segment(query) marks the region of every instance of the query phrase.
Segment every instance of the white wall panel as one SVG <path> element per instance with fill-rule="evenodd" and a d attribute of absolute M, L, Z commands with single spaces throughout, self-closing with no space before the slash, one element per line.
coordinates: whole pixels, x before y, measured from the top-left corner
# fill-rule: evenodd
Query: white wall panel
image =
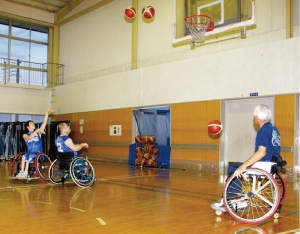
<path fill-rule="evenodd" d="M 205 100 L 219 100 L 249 97 L 250 93 L 254 92 L 258 92 L 259 96 L 265 96 L 289 93 L 300 93 L 299 74 L 299 38 L 292 38 L 271 43 L 234 50 L 226 51 L 205 56 L 178 61 L 126 72 L 111 75 L 62 86 L 57 88 L 54 95 L 56 99 L 56 105 L 61 108 L 61 113 L 69 113 L 107 109 L 147 106 L 189 102 Z"/>
<path fill-rule="evenodd" d="M 0 112 L 2 113 L 23 114 L 40 115 L 44 115 L 47 109 L 51 107 L 50 98 L 50 94 L 51 94 L 50 90 L 37 90 L 31 89 L 19 88 L 0 86 Z"/>

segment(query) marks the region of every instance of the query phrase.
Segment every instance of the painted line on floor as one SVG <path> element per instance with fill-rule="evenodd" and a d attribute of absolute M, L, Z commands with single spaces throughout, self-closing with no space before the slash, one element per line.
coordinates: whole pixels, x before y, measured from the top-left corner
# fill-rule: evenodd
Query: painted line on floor
<path fill-rule="evenodd" d="M 295 232 L 299 233 L 300 229 L 295 229 L 291 230 L 283 232 L 277 233 L 278 234 L 284 234 L 297 233 Z"/>
<path fill-rule="evenodd" d="M 70 209 L 73 209 L 81 212 L 85 212 L 87 211 L 83 210 L 73 207 L 70 207 Z"/>
<path fill-rule="evenodd" d="M 52 205 L 52 203 L 39 201 L 32 201 L 38 203 L 39 203 Z"/>
<path fill-rule="evenodd" d="M 96 218 L 101 224 L 102 225 L 106 225 L 105 221 L 100 218 Z"/>

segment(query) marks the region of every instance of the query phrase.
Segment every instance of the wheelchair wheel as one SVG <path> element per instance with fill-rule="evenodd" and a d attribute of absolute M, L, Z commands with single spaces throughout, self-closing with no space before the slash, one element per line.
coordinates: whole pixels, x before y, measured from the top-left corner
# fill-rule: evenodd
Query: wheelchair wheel
<path fill-rule="evenodd" d="M 277 210 L 280 203 L 280 190 L 278 185 L 276 181 L 273 176 L 266 172 L 262 170 L 253 168 L 248 168 L 243 174 L 242 178 L 239 178 L 233 175 L 229 178 L 226 184 L 224 189 L 223 196 L 225 207 L 229 214 L 235 219 L 241 222 L 246 223 L 259 223 L 264 221 L 271 217 Z"/>
<path fill-rule="evenodd" d="M 88 187 L 92 185 L 94 183 L 95 179 L 95 175 L 94 170 L 91 164 L 87 159 L 81 157 L 77 157 L 79 158 L 74 159 L 71 164 L 70 167 L 71 176 L 73 180 L 78 186 L 83 187 Z"/>
<path fill-rule="evenodd" d="M 275 178 L 278 184 L 279 185 L 281 198 L 280 202 L 281 204 L 284 200 L 286 195 L 286 184 L 284 179 L 281 174 L 277 173 Z"/>
<path fill-rule="evenodd" d="M 35 165 L 36 171 L 38 175 L 43 181 L 48 182 L 50 180 L 49 177 L 49 171 L 51 164 L 51 162 L 49 158 L 46 154 L 42 153 L 37 154 L 37 155 L 35 159 Z"/>
<path fill-rule="evenodd" d="M 62 177 L 67 178 L 69 174 L 69 170 L 61 169 L 59 167 L 59 163 L 57 159 L 55 160 L 54 160 L 50 167 L 49 172 L 49 179 L 54 183 L 61 183 L 62 181 Z"/>
<path fill-rule="evenodd" d="M 17 175 L 19 172 L 21 168 L 21 164 L 22 156 L 27 152 L 22 152 L 18 154 L 14 159 L 11 165 L 10 172 L 10 176 L 14 176 L 13 177 Z"/>

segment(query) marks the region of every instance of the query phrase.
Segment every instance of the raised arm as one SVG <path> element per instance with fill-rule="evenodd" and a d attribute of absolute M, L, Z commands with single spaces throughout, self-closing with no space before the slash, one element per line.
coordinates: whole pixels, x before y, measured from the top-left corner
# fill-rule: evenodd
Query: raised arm
<path fill-rule="evenodd" d="M 40 129 L 44 131 L 45 128 L 48 120 L 49 114 L 53 112 L 54 110 L 54 108 L 50 108 L 46 111 L 45 116 L 43 122 L 40 128 Z"/>

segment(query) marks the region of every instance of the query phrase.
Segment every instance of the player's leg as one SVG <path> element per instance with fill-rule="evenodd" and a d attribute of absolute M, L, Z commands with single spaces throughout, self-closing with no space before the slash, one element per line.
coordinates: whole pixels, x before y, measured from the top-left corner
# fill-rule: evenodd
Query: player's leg
<path fill-rule="evenodd" d="M 27 153 L 23 155 L 21 161 L 21 168 L 20 172 L 15 176 L 17 177 L 25 177 L 24 174 L 25 163 L 27 155 Z"/>
<path fill-rule="evenodd" d="M 217 211 L 223 212 L 227 212 L 226 211 L 223 200 L 223 196 L 222 194 L 222 198 L 211 205 L 211 208 Z M 237 169 L 238 168 L 243 164 L 241 163 L 234 163 L 236 164 L 231 164 L 228 168 L 227 173 L 227 177 L 226 181 L 228 180 L 230 176 L 232 176 Z M 241 186 L 239 181 L 237 179 L 234 184 L 233 182 L 229 189 L 228 189 L 231 194 L 234 194 L 238 192 L 240 187 Z"/>

